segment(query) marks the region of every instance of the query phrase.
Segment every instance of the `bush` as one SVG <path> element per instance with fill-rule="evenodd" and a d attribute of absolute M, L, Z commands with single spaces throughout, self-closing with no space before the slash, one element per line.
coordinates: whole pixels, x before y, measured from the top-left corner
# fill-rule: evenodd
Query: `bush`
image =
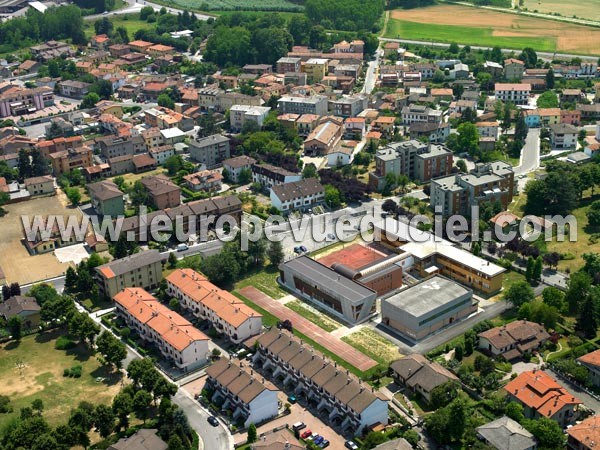
<path fill-rule="evenodd" d="M 61 336 L 56 340 L 55 347 L 58 350 L 66 350 L 72 348 L 76 345 L 74 341 L 69 338 L 65 336 Z"/>
<path fill-rule="evenodd" d="M 69 369 L 64 369 L 63 373 L 63 377 L 65 377 L 80 378 L 82 373 L 82 367 L 81 365 L 77 365 L 75 366 L 74 366 Z"/>
<path fill-rule="evenodd" d="M 0 395 L 0 413 L 9 413 L 13 411 L 13 408 L 11 404 L 10 406 L 10 401 L 9 397 L 4 395 Z"/>

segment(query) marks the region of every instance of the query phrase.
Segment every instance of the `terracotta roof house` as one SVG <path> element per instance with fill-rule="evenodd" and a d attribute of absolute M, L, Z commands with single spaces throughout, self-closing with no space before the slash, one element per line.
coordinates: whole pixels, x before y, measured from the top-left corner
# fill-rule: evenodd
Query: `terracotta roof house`
<path fill-rule="evenodd" d="M 25 326 L 27 328 L 37 327 L 40 322 L 40 307 L 36 301 L 36 299 L 32 297 L 22 296 L 13 296 L 0 304 L 0 315 L 6 320 L 17 315 L 22 318 Z"/>
<path fill-rule="evenodd" d="M 432 389 L 450 381 L 459 381 L 456 376 L 438 363 L 429 361 L 425 356 L 416 353 L 395 361 L 390 364 L 390 368 L 395 379 L 411 389 L 415 392 L 419 392 L 429 402 Z"/>
<path fill-rule="evenodd" d="M 479 340 L 479 348 L 493 356 L 501 356 L 508 361 L 518 360 L 526 351 L 530 353 L 536 350 L 548 340 L 550 336 L 543 326 L 536 323 L 523 320 L 519 320 L 507 324 L 500 327 L 496 327 L 478 334 Z"/>
<path fill-rule="evenodd" d="M 234 343 L 240 343 L 255 335 L 259 334 L 262 330 L 262 315 L 246 305 L 240 300 L 228 292 L 219 288 L 213 284 L 203 275 L 191 269 L 177 269 L 166 278 L 169 295 L 178 299 L 182 307 L 190 311 L 197 317 L 210 320 L 216 330 L 225 335 Z"/>
<path fill-rule="evenodd" d="M 509 382 L 504 388 L 509 398 L 522 404 L 524 408 L 524 414 L 526 418 L 535 419 L 542 417 L 549 418 L 558 422 L 561 427 L 565 427 L 577 419 L 577 407 L 583 403 L 559 384 L 550 376 L 540 370 L 536 370 L 528 372 L 524 372 L 514 379 Z"/>
<path fill-rule="evenodd" d="M 535 450 L 537 447 L 537 442 L 533 435 L 517 422 L 505 416 L 476 428 L 477 437 L 483 440 L 484 442 L 498 450 Z"/>
<path fill-rule="evenodd" d="M 600 350 L 597 350 L 582 356 L 577 359 L 578 362 L 588 368 L 589 374 L 589 379 L 593 386 L 600 386 Z"/>
<path fill-rule="evenodd" d="M 575 450 L 595 450 L 600 442 L 600 416 L 593 416 L 582 421 L 581 423 L 574 425 L 566 430 L 568 436 L 567 443 L 568 449 Z"/>

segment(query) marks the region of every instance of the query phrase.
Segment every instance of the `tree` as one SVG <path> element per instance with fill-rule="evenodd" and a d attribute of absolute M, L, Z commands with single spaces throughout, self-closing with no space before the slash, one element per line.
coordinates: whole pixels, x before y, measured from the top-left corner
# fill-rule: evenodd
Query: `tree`
<path fill-rule="evenodd" d="M 250 423 L 248 427 L 247 443 L 251 444 L 252 443 L 256 442 L 257 438 L 257 431 L 256 427 L 254 423 Z"/>
<path fill-rule="evenodd" d="M 504 411 L 507 416 L 512 419 L 519 423 L 523 422 L 524 416 L 524 411 L 523 406 L 519 403 L 514 401 L 510 401 L 506 406 Z"/>
<path fill-rule="evenodd" d="M 81 194 L 78 188 L 66 188 L 65 191 L 67 197 L 71 203 L 71 204 L 76 206 L 80 204 L 81 198 Z"/>
<path fill-rule="evenodd" d="M 461 173 L 467 173 L 467 167 L 466 163 L 463 159 L 459 159 L 456 163 L 456 167 L 458 168 Z"/>
<path fill-rule="evenodd" d="M 533 290 L 529 284 L 525 281 L 521 281 L 514 284 L 505 292 L 504 296 L 504 300 L 510 303 L 515 307 L 519 307 L 525 303 L 532 301 L 535 297 Z"/>
<path fill-rule="evenodd" d="M 307 178 L 316 178 L 317 176 L 317 171 L 316 167 L 313 163 L 309 163 L 304 166 L 302 173 L 302 177 L 306 179 Z"/>
<path fill-rule="evenodd" d="M 462 437 L 464 433 L 467 421 L 467 417 L 466 406 L 465 402 L 459 396 L 448 406 L 449 410 L 449 416 L 448 427 L 451 434 L 451 439 L 454 441 L 459 441 Z"/>
<path fill-rule="evenodd" d="M 2 295 L 3 301 L 4 301 L 8 300 L 11 296 L 10 291 L 10 289 L 8 285 L 3 285 L 2 288 Z"/>
<path fill-rule="evenodd" d="M 118 368 L 120 368 L 123 360 L 127 355 L 127 351 L 125 345 L 115 337 L 110 332 L 105 330 L 97 337 L 96 343 L 98 350 L 103 356 L 106 362 L 113 365 Z"/>
<path fill-rule="evenodd" d="M 577 331 L 581 332 L 586 339 L 590 339 L 596 336 L 598 325 L 598 312 L 596 295 L 588 294 L 583 300 L 581 304 L 578 318 L 575 327 Z"/>
<path fill-rule="evenodd" d="M 565 294 L 560 289 L 553 287 L 546 287 L 542 292 L 542 296 L 543 302 L 549 306 L 556 308 L 559 313 L 563 314 L 567 312 L 567 303 L 565 300 Z"/>
<path fill-rule="evenodd" d="M 532 281 L 534 277 L 534 271 L 535 261 L 533 257 L 529 257 L 527 261 L 527 263 L 525 277 L 528 282 Z"/>
<path fill-rule="evenodd" d="M 266 251 L 267 258 L 269 259 L 271 265 L 277 268 L 283 260 L 284 256 L 282 245 L 280 241 L 271 241 Z"/>
<path fill-rule="evenodd" d="M 127 427 L 128 423 L 128 416 L 133 410 L 133 400 L 128 392 L 120 391 L 114 398 L 112 404 L 112 409 L 114 413 L 115 413 L 119 420 L 119 425 L 122 427 Z"/>
<path fill-rule="evenodd" d="M 93 108 L 100 100 L 100 98 L 98 94 L 94 92 L 90 92 L 84 96 L 80 106 L 82 110 L 83 109 Z"/>
<path fill-rule="evenodd" d="M 464 352 L 466 356 L 470 356 L 473 352 L 476 342 L 477 336 L 474 330 L 470 329 L 465 332 L 464 339 L 464 348 L 465 352 Z"/>
<path fill-rule="evenodd" d="M 37 398 L 33 400 L 31 404 L 32 409 L 40 416 L 41 416 L 44 409 L 43 399 Z"/>
<path fill-rule="evenodd" d="M 65 293 L 72 293 L 76 292 L 77 288 L 77 284 L 78 278 L 75 269 L 71 266 L 69 266 L 66 271 L 65 276 L 65 280 L 64 289 Z"/>
<path fill-rule="evenodd" d="M 528 47 L 527 47 L 523 49 L 521 53 L 518 57 L 518 59 L 524 62 L 526 68 L 535 68 L 537 61 L 537 53 L 532 48 Z"/>
<path fill-rule="evenodd" d="M 133 401 L 133 410 L 138 418 L 142 419 L 145 424 L 148 415 L 148 411 L 152 401 L 152 397 L 150 393 L 143 389 L 136 392 Z"/>
<path fill-rule="evenodd" d="M 157 101 L 158 105 L 166 108 L 173 109 L 174 109 L 175 105 L 174 101 L 171 98 L 167 93 L 163 93 L 158 96 Z"/>
<path fill-rule="evenodd" d="M 169 254 L 168 261 L 168 267 L 171 269 L 175 269 L 177 265 L 178 261 L 177 257 L 174 252 L 172 252 Z"/>
<path fill-rule="evenodd" d="M 183 161 L 180 155 L 174 155 L 165 160 L 163 165 L 167 170 L 169 175 L 172 176 L 176 175 L 183 167 Z"/>
<path fill-rule="evenodd" d="M 437 69 L 434 73 L 432 80 L 435 83 L 443 83 L 445 79 L 445 75 L 443 71 L 439 69 Z"/>
<path fill-rule="evenodd" d="M 468 122 L 464 122 L 459 125 L 457 129 L 458 136 L 457 141 L 458 147 L 460 152 L 467 152 L 473 157 L 478 156 L 480 152 L 479 147 L 479 133 L 477 127 L 472 123 Z"/>
<path fill-rule="evenodd" d="M 20 315 L 10 316 L 7 322 L 7 326 L 10 334 L 13 340 L 20 341 L 22 336 L 23 320 Z"/>
<path fill-rule="evenodd" d="M 535 259 L 534 263 L 532 275 L 534 280 L 541 280 L 543 268 L 542 256 L 539 256 Z"/>
<path fill-rule="evenodd" d="M 552 91 L 546 91 L 540 95 L 537 100 L 537 108 L 557 108 L 559 105 L 558 96 Z"/>
<path fill-rule="evenodd" d="M 464 351 L 463 346 L 459 344 L 455 348 L 454 359 L 456 359 L 458 361 L 462 361 L 464 355 Z"/>
<path fill-rule="evenodd" d="M 332 185 L 324 185 L 325 197 L 325 201 L 329 207 L 333 209 L 339 207 L 342 201 L 340 191 Z"/>
<path fill-rule="evenodd" d="M 116 417 L 115 413 L 112 408 L 106 405 L 101 404 L 95 407 L 93 419 L 94 425 L 102 438 L 106 438 L 111 435 L 114 430 L 115 426 L 115 421 Z"/>
<path fill-rule="evenodd" d="M 555 85 L 555 76 L 554 72 L 552 68 L 550 68 L 547 73 L 546 76 L 546 87 L 549 89 L 553 89 Z"/>
<path fill-rule="evenodd" d="M 32 168 L 29 154 L 27 152 L 25 149 L 20 149 L 18 153 L 18 161 L 19 179 L 23 180 L 32 176 Z"/>
<path fill-rule="evenodd" d="M 431 390 L 430 397 L 430 406 L 434 409 L 438 409 L 446 406 L 457 397 L 460 391 L 460 388 L 458 383 L 454 381 L 449 381 L 438 386 Z"/>
<path fill-rule="evenodd" d="M 584 272 L 576 272 L 571 275 L 568 284 L 568 289 L 565 295 L 565 301 L 567 302 L 568 308 L 570 314 L 576 314 L 578 311 L 580 302 L 588 296 L 590 291 L 592 281 L 589 275 Z"/>
<path fill-rule="evenodd" d="M 11 296 L 17 296 L 21 295 L 21 290 L 20 286 L 18 282 L 14 282 L 10 284 L 10 292 Z"/>
<path fill-rule="evenodd" d="M 565 444 L 565 435 L 557 422 L 551 419 L 544 417 L 533 420 L 523 420 L 523 426 L 534 435 L 538 441 L 540 450 L 541 449 L 549 450 L 554 449 L 564 448 Z"/>
<path fill-rule="evenodd" d="M 180 437 L 176 434 L 174 434 L 169 438 L 167 450 L 186 450 L 186 448 L 183 444 Z"/>

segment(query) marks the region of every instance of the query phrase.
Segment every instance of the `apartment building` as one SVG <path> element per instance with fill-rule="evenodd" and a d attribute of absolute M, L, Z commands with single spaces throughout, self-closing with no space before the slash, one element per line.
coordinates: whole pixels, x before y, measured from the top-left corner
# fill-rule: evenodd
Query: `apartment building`
<path fill-rule="evenodd" d="M 295 73 L 300 72 L 301 63 L 302 59 L 299 57 L 281 57 L 276 63 L 277 74 L 278 73 L 282 74 L 290 72 Z"/>
<path fill-rule="evenodd" d="M 92 150 L 86 146 L 56 152 L 49 155 L 49 156 L 53 170 L 53 174 L 58 177 L 74 169 L 80 168 L 84 168 L 92 166 Z"/>
<path fill-rule="evenodd" d="M 523 406 L 525 419 L 537 419 L 544 417 L 554 420 L 563 428 L 577 420 L 578 416 L 577 407 L 583 403 L 558 383 L 552 377 L 541 370 L 525 371 L 502 388 L 506 391 L 508 399 L 518 402 Z"/>
<path fill-rule="evenodd" d="M 191 158 L 197 162 L 205 165 L 209 168 L 217 167 L 222 161 L 230 157 L 230 139 L 220 134 L 217 134 L 206 137 L 189 141 L 189 149 Z"/>
<path fill-rule="evenodd" d="M 281 184 L 271 187 L 270 194 L 271 204 L 280 211 L 285 213 L 298 210 L 303 211 L 323 203 L 325 198 L 324 189 L 320 182 L 315 178 L 307 178 L 299 181 Z"/>
<path fill-rule="evenodd" d="M 167 284 L 167 291 L 169 295 L 179 300 L 181 307 L 193 313 L 196 318 L 210 321 L 217 332 L 223 335 L 236 344 L 243 342 L 251 337 L 259 334 L 262 330 L 262 315 L 246 305 L 236 297 L 227 291 L 221 289 L 213 284 L 203 275 L 191 269 L 177 269 L 166 278 Z"/>
<path fill-rule="evenodd" d="M 134 146 L 131 137 L 104 136 L 96 139 L 96 146 L 99 150 L 101 155 L 107 159 L 134 154 Z"/>
<path fill-rule="evenodd" d="M 313 348 L 285 331 L 274 328 L 258 337 L 257 350 L 253 358 L 254 367 L 266 374 L 272 372 L 272 378 L 284 377 L 283 385 L 289 387 L 297 397 L 302 397 L 314 405 L 324 420 L 338 427 L 344 432 L 361 433 L 367 428 L 376 424 L 388 425 L 388 400 L 381 394 L 363 383 L 347 370 L 328 360 Z"/>
<path fill-rule="evenodd" d="M 355 117 L 368 106 L 368 98 L 363 96 L 349 96 L 328 102 L 331 111 L 334 116 L 346 118 L 351 117 Z"/>
<path fill-rule="evenodd" d="M 96 281 L 98 282 L 101 294 L 108 298 L 112 298 L 119 292 L 128 287 L 139 287 L 152 290 L 157 288 L 162 278 L 162 257 L 158 250 L 146 250 L 120 259 L 116 259 L 110 262 L 96 268 Z"/>
<path fill-rule="evenodd" d="M 26 189 L 32 197 L 33 195 L 55 194 L 55 181 L 53 177 L 49 175 L 27 178 L 23 181 Z"/>
<path fill-rule="evenodd" d="M 142 339 L 158 348 L 162 355 L 180 369 L 187 370 L 194 369 L 206 363 L 209 353 L 209 338 L 184 318 L 158 301 L 155 297 L 142 288 L 125 288 L 112 297 L 115 303 L 115 312 L 124 319 L 128 327 Z"/>
<path fill-rule="evenodd" d="M 317 95 L 309 97 L 291 96 L 285 96 L 281 97 L 278 101 L 278 108 L 282 114 L 312 114 L 320 116 L 328 115 L 328 100 L 326 96 L 321 95 Z"/>
<path fill-rule="evenodd" d="M 528 103 L 532 87 L 531 84 L 519 83 L 495 83 L 495 98 L 505 103 L 512 103 L 516 105 L 527 105 Z"/>
<path fill-rule="evenodd" d="M 236 421 L 241 420 L 247 428 L 251 423 L 258 424 L 278 415 L 278 401 L 277 390 L 266 387 L 264 381 L 260 381 L 254 375 L 249 373 L 232 361 L 222 358 L 209 366 L 206 370 L 207 377 L 206 388 L 213 392 L 211 400 L 222 402 L 222 409 L 232 409 L 232 418 Z"/>
<path fill-rule="evenodd" d="M 420 122 L 441 124 L 443 117 L 443 112 L 440 110 L 433 109 L 423 105 L 412 104 L 402 108 L 401 113 L 402 124 L 407 126 L 416 123 Z"/>
<path fill-rule="evenodd" d="M 223 170 L 227 171 L 227 175 L 232 182 L 236 183 L 240 183 L 240 175 L 243 170 L 251 171 L 252 165 L 256 163 L 255 159 L 245 155 L 243 155 L 236 157 L 227 159 L 223 161 Z"/>
<path fill-rule="evenodd" d="M 429 142 L 441 144 L 446 141 L 450 134 L 451 127 L 449 123 L 421 122 L 415 122 L 410 125 L 409 130 L 410 140 L 417 140 L 421 141 L 422 138 L 426 138 Z"/>
<path fill-rule="evenodd" d="M 115 183 L 109 180 L 104 180 L 96 183 L 88 184 L 87 187 L 90 197 L 90 201 L 97 213 L 103 216 L 117 216 L 124 215 L 124 194 Z"/>
<path fill-rule="evenodd" d="M 260 96 L 254 96 L 238 93 L 240 92 L 226 92 L 217 94 L 216 98 L 216 102 L 215 109 L 220 112 L 224 112 L 228 110 L 234 105 L 257 106 L 261 106 L 263 102 Z"/>
<path fill-rule="evenodd" d="M 488 137 L 498 139 L 499 133 L 499 122 L 495 121 L 485 121 L 481 122 L 476 122 L 475 124 L 479 133 L 479 137 Z"/>
<path fill-rule="evenodd" d="M 223 176 L 219 171 L 213 170 L 205 170 L 186 175 L 183 178 L 187 187 L 193 191 L 217 192 L 221 190 Z"/>
<path fill-rule="evenodd" d="M 73 80 L 66 80 L 58 83 L 59 91 L 61 95 L 67 97 L 71 98 L 82 99 L 86 95 L 91 84 L 79 81 Z"/>
<path fill-rule="evenodd" d="M 259 130 L 261 128 L 271 108 L 269 107 L 241 105 L 233 105 L 230 109 L 230 122 L 231 128 L 237 131 L 241 131 L 247 122 L 254 122 Z"/>
<path fill-rule="evenodd" d="M 181 188 L 173 183 L 167 176 L 160 175 L 144 177 L 140 180 L 142 184 L 147 191 L 150 199 L 154 206 L 159 209 L 172 208 L 178 206 L 181 202 Z"/>
<path fill-rule="evenodd" d="M 308 136 L 304 142 L 304 155 L 326 155 L 332 152 L 339 143 L 343 134 L 343 128 L 340 123 L 332 120 L 326 120 L 316 127 Z"/>
<path fill-rule="evenodd" d="M 311 58 L 304 62 L 301 63 L 300 71 L 307 74 L 308 83 L 312 84 L 320 82 L 328 72 L 328 66 L 329 60 L 324 58 Z"/>
<path fill-rule="evenodd" d="M 510 81 L 515 80 L 519 81 L 522 79 L 525 72 L 525 65 L 523 61 L 513 58 L 511 58 L 504 61 L 504 78 Z"/>
<path fill-rule="evenodd" d="M 436 177 L 445 176 L 451 173 L 453 162 L 453 154 L 447 147 L 437 144 L 425 144 L 415 140 L 393 143 L 377 151 L 375 157 L 375 170 L 369 174 L 369 184 L 376 189 L 382 189 L 385 184 L 385 177 L 389 173 L 396 175 L 406 175 L 412 180 L 424 182 Z"/>
<path fill-rule="evenodd" d="M 26 88 L 6 82 L 0 84 L 0 117 L 17 116 L 30 113 L 54 105 L 54 94 L 52 88 L 44 86 L 33 88 Z"/>
<path fill-rule="evenodd" d="M 564 123 L 550 125 L 550 141 L 553 149 L 576 149 L 579 130 L 576 126 Z"/>
<path fill-rule="evenodd" d="M 258 183 L 265 188 L 270 188 L 275 185 L 302 180 L 302 174 L 291 172 L 285 169 L 268 164 L 253 164 L 251 168 L 252 172 L 252 179 L 254 183 Z"/>
<path fill-rule="evenodd" d="M 492 163 L 478 164 L 469 174 L 454 174 L 444 177 L 432 179 L 430 202 L 431 206 L 442 213 L 446 217 L 455 214 L 461 214 L 465 216 L 471 216 L 471 207 L 499 201 L 505 210 L 511 202 L 515 191 L 515 179 L 512 166 L 506 162 L 497 161 Z"/>

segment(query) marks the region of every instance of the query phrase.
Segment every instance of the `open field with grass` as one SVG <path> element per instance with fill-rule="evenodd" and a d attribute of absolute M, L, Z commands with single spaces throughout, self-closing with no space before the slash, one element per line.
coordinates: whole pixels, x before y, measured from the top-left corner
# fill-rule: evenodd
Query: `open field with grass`
<path fill-rule="evenodd" d="M 248 276 L 235 284 L 235 289 L 238 290 L 247 286 L 253 286 L 273 298 L 278 299 L 284 297 L 287 293 L 282 289 L 280 287 L 276 280 L 279 275 L 279 271 L 276 267 L 268 266 L 255 273 Z"/>
<path fill-rule="evenodd" d="M 109 373 L 85 347 L 79 345 L 69 350 L 56 350 L 55 345 L 57 337 L 61 335 L 62 330 L 24 337 L 20 343 L 9 342 L 0 346 L 0 394 L 10 397 L 13 412 L 8 414 L 0 414 L 0 429 L 19 413 L 20 408 L 30 405 L 35 398 L 42 399 L 44 406 L 44 416 L 51 426 L 66 422 L 71 409 L 76 407 L 79 402 L 84 400 L 96 405 L 110 403 L 121 387 L 121 374 L 115 371 Z M 80 378 L 63 377 L 63 370 L 77 365 L 82 365 L 82 374 Z M 104 378 L 103 382 L 95 380 L 99 377 Z M 17 364 L 22 364 L 23 368 L 19 369 Z"/>
<path fill-rule="evenodd" d="M 600 46 L 600 29 L 550 20 L 541 19 L 457 5 L 440 5 L 431 7 L 408 10 L 392 10 L 385 37 L 441 42 L 453 42 L 464 44 L 520 49 L 528 46 L 537 50 L 550 52 L 554 51 L 581 54 L 598 54 Z"/>
<path fill-rule="evenodd" d="M 225 11 L 229 10 L 233 11 L 237 10 L 252 11 L 302 11 L 304 7 L 286 0 L 199 0 L 174 0 L 173 3 L 187 8 L 198 9 L 205 11 L 209 11 L 220 10 Z"/>
<path fill-rule="evenodd" d="M 386 365 L 393 361 L 398 359 L 403 356 L 398 350 L 397 346 L 374 331 L 367 327 L 363 327 L 358 331 L 342 337 L 341 340 L 351 345 L 355 348 L 379 363 Z"/>
<path fill-rule="evenodd" d="M 135 32 L 140 29 L 150 29 L 156 27 L 156 23 L 149 23 L 139 19 L 139 14 L 124 14 L 122 15 L 113 15 L 109 16 L 110 20 L 113 24 L 115 29 L 119 27 L 124 27 L 127 31 L 129 38 L 133 41 Z M 85 22 L 85 33 L 87 37 L 95 36 L 94 26 L 94 22 Z"/>
<path fill-rule="evenodd" d="M 150 171 L 139 173 L 127 173 L 119 175 L 124 179 L 126 183 L 132 184 L 144 177 L 158 175 L 162 174 L 166 174 L 166 170 L 161 167 Z M 114 177 L 110 178 L 112 181 L 119 176 Z"/>
<path fill-rule="evenodd" d="M 557 13 L 565 17 L 571 17 L 576 16 L 580 18 L 600 21 L 600 0 L 524 0 L 524 8 L 530 11 L 534 11 L 536 10 L 541 13 L 547 13 L 552 14 Z"/>
<path fill-rule="evenodd" d="M 341 327 L 341 324 L 340 324 L 325 314 L 299 300 L 295 300 L 285 303 L 285 306 L 299 314 L 303 317 L 315 324 L 327 332 L 333 331 Z"/>

